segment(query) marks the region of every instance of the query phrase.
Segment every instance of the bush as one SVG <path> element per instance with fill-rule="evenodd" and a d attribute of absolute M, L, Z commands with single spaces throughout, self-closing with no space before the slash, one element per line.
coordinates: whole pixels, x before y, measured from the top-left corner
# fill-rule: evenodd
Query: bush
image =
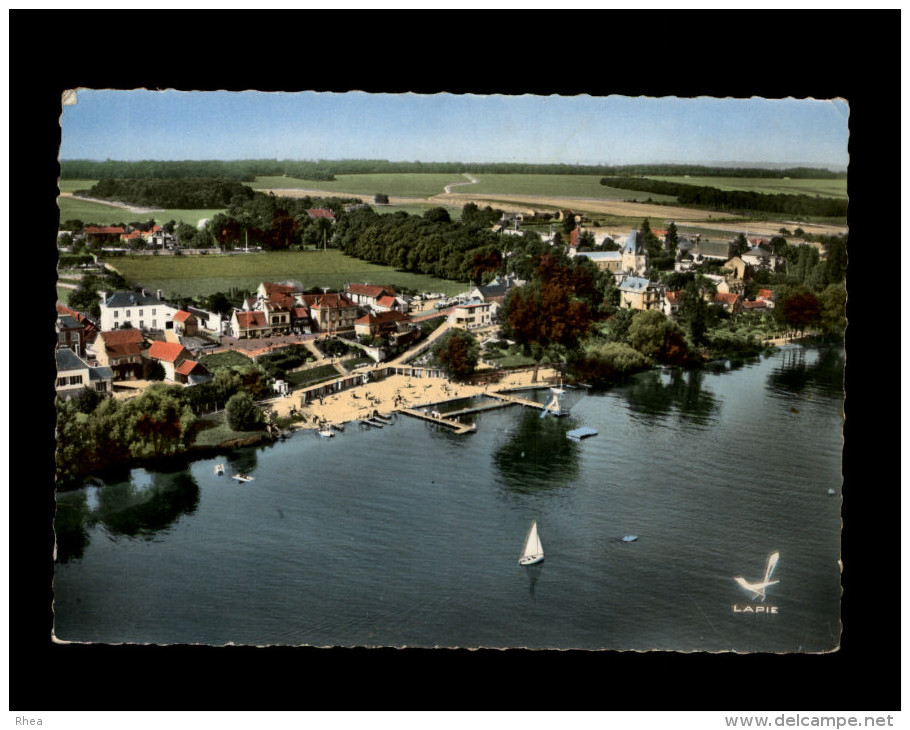
<path fill-rule="evenodd" d="M 260 409 L 256 406 L 252 396 L 248 393 L 242 392 L 234 395 L 228 400 L 225 408 L 230 428 L 237 431 L 250 431 L 257 430 L 263 423 L 263 415 Z"/>

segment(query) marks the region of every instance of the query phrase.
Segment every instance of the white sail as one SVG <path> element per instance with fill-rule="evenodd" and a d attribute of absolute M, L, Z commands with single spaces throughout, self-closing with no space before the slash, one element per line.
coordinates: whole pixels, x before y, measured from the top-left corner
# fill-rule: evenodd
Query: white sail
<path fill-rule="evenodd" d="M 544 556 L 541 542 L 539 536 L 536 521 L 533 521 L 526 537 L 521 556 L 519 560 L 519 564 L 526 565 L 542 561 Z"/>

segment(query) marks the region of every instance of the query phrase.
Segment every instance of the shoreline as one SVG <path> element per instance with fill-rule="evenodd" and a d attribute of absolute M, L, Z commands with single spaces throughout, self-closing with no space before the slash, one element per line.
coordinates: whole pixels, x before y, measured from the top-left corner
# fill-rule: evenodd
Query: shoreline
<path fill-rule="evenodd" d="M 470 398 L 496 392 L 522 388 L 545 388 L 550 386 L 557 376 L 556 370 L 550 367 L 541 367 L 538 371 L 536 383 L 533 379 L 533 369 L 509 374 L 496 384 L 478 385 L 456 383 L 446 378 L 429 378 L 406 375 L 392 375 L 380 380 L 352 387 L 300 406 L 299 395 L 294 393 L 267 401 L 261 405 L 276 418 L 288 418 L 295 414 L 302 414 L 305 420 L 290 424 L 284 431 L 313 430 L 333 425 L 344 425 L 371 417 L 376 412 L 386 416 L 403 408 L 423 409 L 443 402 Z"/>

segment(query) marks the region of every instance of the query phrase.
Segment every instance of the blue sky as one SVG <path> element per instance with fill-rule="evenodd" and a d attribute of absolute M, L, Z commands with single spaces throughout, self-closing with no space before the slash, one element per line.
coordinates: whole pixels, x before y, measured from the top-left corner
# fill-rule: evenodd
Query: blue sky
<path fill-rule="evenodd" d="M 131 91 L 79 89 L 76 104 L 62 106 L 60 159 L 171 160 L 194 159 L 381 159 L 399 161 L 525 162 L 609 165 L 660 162 L 697 164 L 715 162 L 805 164 L 845 168 L 848 162 L 848 104 L 842 100 L 591 97 L 334 93 Z"/>

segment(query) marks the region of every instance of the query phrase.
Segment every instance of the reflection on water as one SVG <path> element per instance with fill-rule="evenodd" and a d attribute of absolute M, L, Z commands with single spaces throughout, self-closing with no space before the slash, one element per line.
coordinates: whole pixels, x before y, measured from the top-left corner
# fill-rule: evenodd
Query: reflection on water
<path fill-rule="evenodd" d="M 575 478 L 578 472 L 577 444 L 566 437 L 572 425 L 571 419 L 549 416 L 541 419 L 541 412 L 535 409 L 525 408 L 516 428 L 505 442 L 494 454 L 494 461 L 501 479 L 513 493 L 528 494 L 564 486 Z"/>
<path fill-rule="evenodd" d="M 713 420 L 717 412 L 718 404 L 714 395 L 703 387 L 705 375 L 704 371 L 698 369 L 688 370 L 674 369 L 668 372 L 653 370 L 636 375 L 622 391 L 632 411 L 641 415 L 651 417 L 663 417 L 676 413 L 680 420 L 699 425 L 707 425 Z"/>
<path fill-rule="evenodd" d="M 775 393 L 810 395 L 813 390 L 829 395 L 843 395 L 845 360 L 843 350 L 839 348 L 811 349 L 800 347 L 792 347 L 783 352 L 780 366 L 775 368 L 767 378 L 767 387 Z"/>
<path fill-rule="evenodd" d="M 150 539 L 173 524 L 183 515 L 192 514 L 197 509 L 199 501 L 199 487 L 188 471 L 168 473 L 151 473 L 137 468 L 131 480 L 101 487 L 90 487 L 58 495 L 55 528 L 57 543 L 57 558 L 60 563 L 81 558 L 89 543 L 88 529 L 95 524 L 102 524 L 110 533 L 133 538 Z"/>

